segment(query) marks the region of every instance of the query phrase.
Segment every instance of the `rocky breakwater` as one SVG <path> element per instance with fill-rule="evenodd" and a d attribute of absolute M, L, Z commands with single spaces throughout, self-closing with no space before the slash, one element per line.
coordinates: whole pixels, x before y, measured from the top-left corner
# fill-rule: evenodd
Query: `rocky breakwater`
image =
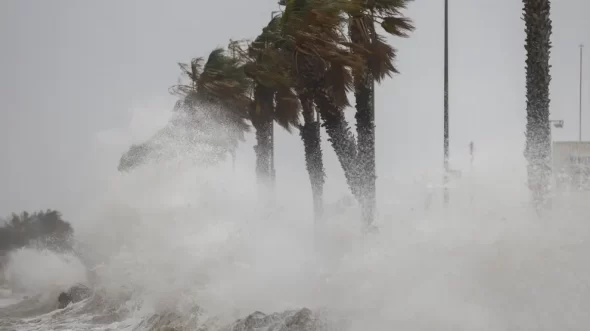
<path fill-rule="evenodd" d="M 86 286 L 81 284 L 79 284 L 72 287 L 68 290 L 59 294 L 58 301 L 58 309 L 62 309 L 66 307 L 71 303 L 75 303 L 84 300 L 92 295 L 92 290 Z"/>
<path fill-rule="evenodd" d="M 296 310 L 292 310 L 278 313 L 266 314 L 258 311 L 251 314 L 228 325 L 223 326 L 218 324 L 218 320 L 214 318 L 206 321 L 200 321 L 198 312 L 190 320 L 174 314 L 155 315 L 139 324 L 133 331 L 145 330 L 152 331 L 186 331 L 190 330 L 207 331 L 328 331 L 326 324 L 315 314 L 311 310 L 306 308 Z"/>
<path fill-rule="evenodd" d="M 327 330 L 324 324 L 310 309 L 305 308 L 297 310 L 275 313 L 268 315 L 261 312 L 255 312 L 243 319 L 238 320 L 229 326 L 222 328 L 222 331 L 314 331 Z"/>

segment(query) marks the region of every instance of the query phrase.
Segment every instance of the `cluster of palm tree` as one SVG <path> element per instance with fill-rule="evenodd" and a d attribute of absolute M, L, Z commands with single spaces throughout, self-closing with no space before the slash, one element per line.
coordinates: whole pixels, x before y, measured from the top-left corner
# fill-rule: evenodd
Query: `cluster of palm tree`
<path fill-rule="evenodd" d="M 179 64 L 189 83 L 174 86 L 171 91 L 180 97 L 175 110 L 192 118 L 188 125 L 207 135 L 206 143 L 215 147 L 215 160 L 228 153 L 234 156 L 237 147 L 252 124 L 256 137 L 256 171 L 259 183 L 270 188 L 274 183 L 274 122 L 289 131 L 298 130 L 304 145 L 306 163 L 312 190 L 315 219 L 321 218 L 323 210 L 323 190 L 325 175 L 321 145 L 320 126 L 324 127 L 342 168 L 349 188 L 361 207 L 364 222 L 369 226 L 374 218 L 376 194 L 374 101 L 375 83 L 397 72 L 394 63 L 396 51 L 386 40 L 386 34 L 404 38 L 414 29 L 411 20 L 401 14 L 410 0 L 281 0 L 282 12 L 272 18 L 253 41 L 230 41 L 227 50 L 216 48 L 206 58 L 195 58 L 188 64 Z M 546 204 L 551 172 L 549 109 L 549 58 L 551 42 L 550 0 L 523 0 L 526 31 L 527 142 L 525 155 L 528 160 L 529 185 L 536 208 Z M 144 160 L 150 149 L 145 144 L 133 147 L 121 160 L 120 170 L 128 169 Z M 356 136 L 344 116 L 344 109 L 349 106 L 349 93 L 354 92 L 356 111 Z M 159 135 L 170 135 L 177 129 L 173 120 Z"/>
<path fill-rule="evenodd" d="M 323 126 L 336 153 L 351 192 L 360 204 L 364 222 L 369 225 L 373 220 L 375 209 L 375 156 L 374 83 L 397 72 L 394 63 L 396 51 L 386 40 L 386 34 L 405 38 L 414 28 L 410 19 L 406 18 L 401 12 L 410 0 L 283 0 L 279 3 L 284 11 L 273 17 L 253 41 L 230 41 L 227 50 L 216 48 L 206 58 L 195 58 L 188 64 L 179 64 L 188 83 L 174 86 L 171 91 L 180 97 L 176 108 L 188 114 L 208 114 L 207 119 L 225 128 L 220 143 L 230 153 L 235 153 L 235 149 L 249 127 L 247 122 L 251 123 L 255 131 L 256 174 L 260 184 L 270 188 L 274 181 L 273 153 L 274 149 L 273 126 L 274 121 L 288 131 L 298 130 L 304 145 L 306 165 L 311 183 L 315 219 L 321 218 L 323 210 L 323 189 L 325 177 L 319 127 Z M 356 138 L 343 112 L 349 105 L 349 92 L 354 92 L 356 103 Z"/>

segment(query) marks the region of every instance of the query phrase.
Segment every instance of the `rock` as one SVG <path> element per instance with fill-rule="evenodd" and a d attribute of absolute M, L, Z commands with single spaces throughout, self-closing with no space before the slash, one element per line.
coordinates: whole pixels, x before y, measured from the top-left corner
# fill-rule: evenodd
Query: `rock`
<path fill-rule="evenodd" d="M 223 331 L 317 331 L 324 330 L 324 326 L 310 309 L 304 308 L 303 309 L 268 315 L 258 311 L 251 314 L 245 318 L 238 320 L 231 325 L 223 329 Z"/>
<path fill-rule="evenodd" d="M 290 330 L 288 331 L 311 330 L 318 330 L 319 323 L 313 315 L 312 311 L 306 308 L 303 308 L 295 313 L 295 314 L 289 317 L 285 321 L 285 328 L 281 329 L 285 331 Z"/>
<path fill-rule="evenodd" d="M 58 306 L 59 309 L 62 309 L 66 307 L 71 303 L 75 303 L 83 300 L 91 296 L 92 290 L 86 286 L 79 284 L 70 288 L 68 291 L 60 293 L 58 300 L 59 305 Z"/>

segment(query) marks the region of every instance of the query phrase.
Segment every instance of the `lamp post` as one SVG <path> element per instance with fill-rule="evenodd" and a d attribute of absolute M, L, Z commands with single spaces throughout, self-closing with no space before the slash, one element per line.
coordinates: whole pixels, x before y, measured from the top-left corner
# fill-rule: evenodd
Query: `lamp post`
<path fill-rule="evenodd" d="M 582 43 L 580 46 L 579 44 L 580 52 L 580 57 L 579 62 L 580 60 L 579 69 L 579 140 L 581 143 L 582 139 L 582 89 L 583 73 L 583 50 L 584 46 Z"/>
<path fill-rule="evenodd" d="M 448 101 L 449 95 L 448 66 L 448 0 L 444 0 L 444 5 L 444 140 L 443 144 L 444 152 L 444 159 L 443 163 L 444 167 L 443 183 L 444 197 L 444 202 L 445 206 L 448 205 L 449 199 L 449 191 L 448 187 L 449 177 L 449 99 Z"/>
<path fill-rule="evenodd" d="M 474 188 L 474 162 L 475 146 L 473 141 L 471 141 L 469 145 L 470 163 L 470 189 L 471 187 L 470 201 L 471 205 L 473 205 L 475 189 Z"/>

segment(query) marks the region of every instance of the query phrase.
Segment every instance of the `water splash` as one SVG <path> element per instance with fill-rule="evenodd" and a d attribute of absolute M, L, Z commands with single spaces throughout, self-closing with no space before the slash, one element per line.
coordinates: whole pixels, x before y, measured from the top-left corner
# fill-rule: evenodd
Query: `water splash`
<path fill-rule="evenodd" d="M 6 284 L 15 292 L 20 292 L 24 295 L 41 293 L 47 291 L 52 291 L 70 286 L 77 283 L 84 283 L 87 281 L 86 276 L 86 269 L 76 256 L 70 253 L 62 254 L 46 249 L 28 248 L 22 248 L 9 253 L 7 266 L 4 271 L 4 276 Z"/>
<path fill-rule="evenodd" d="M 182 320 L 221 326 L 258 311 L 269 313 L 308 308 L 315 312 L 323 311 L 326 320 L 352 331 L 376 329 L 446 330 L 557 329 L 584 330 L 590 319 L 585 312 L 590 308 L 589 269 L 585 262 L 590 243 L 590 225 L 585 219 L 584 196 L 572 196 L 556 200 L 552 214 L 542 219 L 529 209 L 522 153 L 508 146 L 495 149 L 482 149 L 476 169 L 456 180 L 451 189 L 451 205 L 444 209 L 440 204 L 439 174 L 435 172 L 404 172 L 379 178 L 379 233 L 362 235 L 359 209 L 344 191 L 339 196 L 327 196 L 326 219 L 320 224 L 313 224 L 308 183 L 294 183 L 290 190 L 283 189 L 272 207 L 260 203 L 251 167 L 238 159 L 236 174 L 228 168 L 199 167 L 174 160 L 146 165 L 127 175 L 113 174 L 104 193 L 85 214 L 87 218 L 75 224 L 77 249 L 85 265 L 94 267 L 93 280 L 98 294 L 94 299 L 75 305 L 59 315 L 55 312 L 30 323 L 36 327 L 54 325 L 60 315 L 62 328 L 84 325 L 91 329 L 150 329 L 172 315 Z M 97 319 L 90 308 L 100 306 L 105 317 L 105 306 L 116 306 L 116 319 Z M 57 278 L 73 281 L 79 270 L 61 267 L 55 270 L 68 271 L 68 276 L 55 274 Z M 20 251 L 19 263 L 36 265 L 35 258 Z M 43 281 L 32 276 L 24 276 L 30 286 Z M 60 259 L 48 257 L 42 262 L 63 265 Z M 40 269 L 21 267 L 22 272 L 35 274 Z"/>

